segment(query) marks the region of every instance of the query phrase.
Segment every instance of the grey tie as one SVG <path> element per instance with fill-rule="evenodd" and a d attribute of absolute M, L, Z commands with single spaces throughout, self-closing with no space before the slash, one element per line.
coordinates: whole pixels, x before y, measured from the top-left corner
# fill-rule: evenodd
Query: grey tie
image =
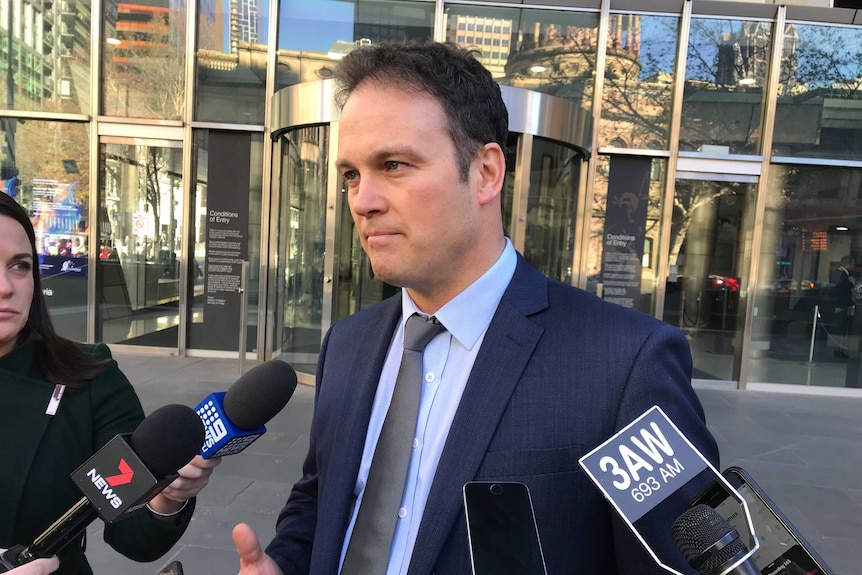
<path fill-rule="evenodd" d="M 390 405 L 388 409 L 373 457 L 361 503 L 341 571 L 341 575 L 383 575 L 387 569 L 392 541 L 403 494 L 412 449 L 423 378 L 423 351 L 428 342 L 446 329 L 434 318 L 424 318 L 415 313 L 406 322 L 404 333 L 404 350 Z"/>

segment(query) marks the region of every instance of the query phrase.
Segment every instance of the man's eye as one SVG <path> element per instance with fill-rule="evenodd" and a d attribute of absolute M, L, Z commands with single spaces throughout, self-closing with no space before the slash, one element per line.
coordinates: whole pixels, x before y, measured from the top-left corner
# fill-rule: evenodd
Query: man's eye
<path fill-rule="evenodd" d="M 344 179 L 347 181 L 352 181 L 359 177 L 358 176 L 357 172 L 353 171 L 348 171 L 343 174 Z"/>
<path fill-rule="evenodd" d="M 404 163 L 397 161 L 387 161 L 385 165 L 386 165 L 386 169 L 392 171 L 397 170 L 402 167 L 403 167 Z"/>

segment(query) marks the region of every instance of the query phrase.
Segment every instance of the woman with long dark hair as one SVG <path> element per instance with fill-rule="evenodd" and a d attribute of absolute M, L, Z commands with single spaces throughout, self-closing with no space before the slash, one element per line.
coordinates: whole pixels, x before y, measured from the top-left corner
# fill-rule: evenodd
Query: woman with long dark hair
<path fill-rule="evenodd" d="M 34 229 L 27 212 L 10 197 L 0 192 L 0 463 L 0 548 L 30 543 L 82 497 L 69 475 L 115 435 L 132 432 L 145 417 L 138 396 L 104 344 L 88 345 L 75 343 L 55 333 L 42 292 Z M 104 540 L 121 554 L 138 561 L 152 561 L 162 556 L 176 543 L 188 525 L 194 509 L 194 497 L 206 484 L 218 459 L 204 460 L 198 456 L 180 470 L 180 477 L 131 517 L 105 527 Z M 84 535 L 58 552 L 60 575 L 85 575 L 93 573 L 84 555 Z"/>

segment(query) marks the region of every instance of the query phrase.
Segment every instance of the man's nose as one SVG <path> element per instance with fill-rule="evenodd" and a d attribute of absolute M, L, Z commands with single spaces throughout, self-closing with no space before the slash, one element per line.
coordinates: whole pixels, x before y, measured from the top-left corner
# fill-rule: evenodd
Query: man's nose
<path fill-rule="evenodd" d="M 354 189 L 349 202 L 351 210 L 354 214 L 365 216 L 386 211 L 386 205 L 387 207 L 382 184 L 379 179 L 372 176 L 366 176 L 361 178 L 359 183 Z"/>

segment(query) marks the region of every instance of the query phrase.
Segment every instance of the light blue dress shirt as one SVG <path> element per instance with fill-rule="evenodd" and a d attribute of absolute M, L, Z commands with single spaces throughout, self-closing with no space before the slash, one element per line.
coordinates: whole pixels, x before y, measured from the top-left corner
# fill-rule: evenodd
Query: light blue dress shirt
<path fill-rule="evenodd" d="M 447 330 L 431 340 L 424 351 L 423 370 L 424 378 L 411 459 L 386 575 L 403 575 L 407 572 L 421 521 L 437 466 L 456 411 L 482 341 L 500 301 L 514 273 L 517 261 L 515 250 L 507 237 L 505 247 L 497 262 L 482 276 L 434 314 Z M 404 323 L 414 313 L 421 313 L 405 290 L 402 290 L 402 318 L 393 336 L 383 368 L 374 401 L 360 468 L 355 487 L 356 502 L 343 545 L 339 567 L 340 571 L 356 518 L 376 445 L 391 399 L 402 355 Z"/>

